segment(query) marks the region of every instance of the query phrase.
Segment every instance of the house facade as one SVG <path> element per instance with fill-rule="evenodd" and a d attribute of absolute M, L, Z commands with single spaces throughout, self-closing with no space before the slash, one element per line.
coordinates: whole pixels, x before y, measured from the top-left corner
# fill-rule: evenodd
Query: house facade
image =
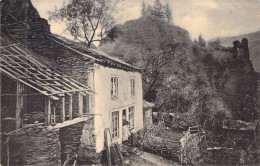
<path fill-rule="evenodd" d="M 39 54 L 50 59 L 52 61 L 57 64 L 58 67 L 63 73 L 68 75 L 81 83 L 90 87 L 94 91 L 95 95 L 90 95 L 88 99 L 88 113 L 94 115 L 94 130 L 90 133 L 94 135 L 94 140 L 92 144 L 95 146 L 96 153 L 101 153 L 104 149 L 104 131 L 108 128 L 111 134 L 112 142 L 122 143 L 123 139 L 123 132 L 124 120 L 129 123 L 129 127 L 132 133 L 135 133 L 143 128 L 143 103 L 142 79 L 140 69 L 130 65 L 119 59 L 112 57 L 101 51 L 94 49 L 89 49 L 72 41 L 56 35 L 48 34 L 44 35 L 45 40 L 42 40 L 41 46 L 44 46 L 47 50 L 39 52 Z"/>
<path fill-rule="evenodd" d="M 122 143 L 123 131 L 123 125 L 124 120 L 128 121 L 131 132 L 135 133 L 143 128 L 142 98 L 142 81 L 141 74 L 138 72 L 120 70 L 106 67 L 96 64 L 94 74 L 94 84 L 93 89 L 95 89 L 95 107 L 93 110 L 96 114 L 100 114 L 103 116 L 95 116 L 94 123 L 95 128 L 95 132 L 97 136 L 96 140 L 97 144 L 96 148 L 98 153 L 104 149 L 104 129 L 109 128 L 110 130 L 113 143 L 114 142 Z"/>

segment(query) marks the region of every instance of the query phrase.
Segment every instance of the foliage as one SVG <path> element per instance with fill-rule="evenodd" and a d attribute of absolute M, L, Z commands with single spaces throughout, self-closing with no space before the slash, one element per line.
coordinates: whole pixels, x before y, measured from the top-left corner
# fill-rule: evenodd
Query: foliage
<path fill-rule="evenodd" d="M 201 34 L 200 34 L 198 39 L 198 43 L 200 47 L 206 47 L 206 41 L 203 39 Z"/>
<path fill-rule="evenodd" d="M 68 4 L 64 4 L 61 9 L 57 9 L 53 12 L 49 12 L 50 18 L 48 19 L 57 21 L 58 20 L 65 21 L 67 26 L 66 30 L 69 31 L 72 36 L 77 40 L 82 41 L 86 43 L 89 48 L 94 41 L 100 41 L 111 28 L 114 24 L 114 20 L 111 14 L 112 4 L 111 0 L 71 0 Z"/>
<path fill-rule="evenodd" d="M 203 125 L 208 122 L 212 121 L 212 126 L 218 126 L 218 120 L 213 120 L 217 114 L 221 114 L 226 118 L 234 117 L 246 105 L 250 106 L 253 103 L 247 102 L 247 104 L 238 98 L 237 93 L 241 86 L 251 84 L 251 68 L 245 69 L 245 65 L 241 69 L 238 62 L 232 61 L 232 55 L 229 51 L 215 50 L 214 46 L 210 50 L 201 34 L 197 42 L 192 43 L 188 35 L 183 29 L 167 23 L 155 17 L 146 16 L 139 19 L 127 22 L 123 25 L 117 26 L 120 30 L 120 34 L 110 42 L 104 43 L 100 48 L 104 51 L 121 58 L 129 63 L 142 68 L 144 99 L 155 103 L 154 111 L 167 112 L 175 112 L 175 116 L 173 122 L 177 125 L 189 126 L 198 124 Z M 217 46 L 218 42 L 212 44 Z"/>
<path fill-rule="evenodd" d="M 217 40 L 211 41 L 208 43 L 209 47 L 213 47 L 215 49 L 216 48 L 220 48 L 221 46 L 219 38 L 215 39 Z"/>
<path fill-rule="evenodd" d="M 142 9 L 142 16 L 153 16 L 162 20 L 166 21 L 166 22 L 171 24 L 172 22 L 173 24 L 172 14 L 172 10 L 168 2 L 164 5 L 163 6 L 161 2 L 159 1 L 161 0 L 155 0 L 153 5 L 148 5 L 146 9 L 146 5 L 143 0 Z"/>

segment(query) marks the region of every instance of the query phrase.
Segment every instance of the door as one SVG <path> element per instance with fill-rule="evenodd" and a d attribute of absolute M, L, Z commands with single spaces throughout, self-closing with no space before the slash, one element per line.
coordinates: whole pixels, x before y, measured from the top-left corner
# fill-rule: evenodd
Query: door
<path fill-rule="evenodd" d="M 125 125 L 127 125 L 127 121 L 126 117 L 127 119 L 126 113 L 126 109 L 124 109 L 122 113 L 122 123 L 123 127 Z"/>

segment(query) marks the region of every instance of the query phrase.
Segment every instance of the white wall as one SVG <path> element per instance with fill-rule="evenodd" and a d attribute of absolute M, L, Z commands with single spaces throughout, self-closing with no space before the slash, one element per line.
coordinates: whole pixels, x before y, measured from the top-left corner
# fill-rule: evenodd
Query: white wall
<path fill-rule="evenodd" d="M 134 127 L 133 131 L 134 133 L 139 130 L 143 128 L 143 116 L 142 103 L 143 99 L 142 88 L 142 81 L 141 74 L 137 72 L 129 72 L 122 70 L 105 67 L 95 64 L 94 81 L 94 89 L 96 94 L 95 97 L 95 106 L 92 111 L 93 113 L 98 114 L 102 114 L 102 116 L 96 115 L 94 121 L 96 140 L 96 152 L 98 153 L 102 151 L 104 146 L 104 132 L 105 128 L 109 128 L 112 133 L 111 124 L 112 122 L 111 117 L 113 111 L 119 111 L 119 138 L 112 141 L 115 142 L 122 143 L 122 110 L 127 109 L 131 106 L 135 106 L 134 123 Z M 115 75 L 118 79 L 118 99 L 111 99 L 111 77 Z M 135 97 L 131 97 L 130 86 L 130 77 L 135 77 L 135 87 L 136 85 L 135 93 Z"/>

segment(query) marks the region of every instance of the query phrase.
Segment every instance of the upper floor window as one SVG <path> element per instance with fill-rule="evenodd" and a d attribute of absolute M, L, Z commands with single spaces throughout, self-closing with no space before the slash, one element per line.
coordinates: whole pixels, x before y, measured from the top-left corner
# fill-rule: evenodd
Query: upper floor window
<path fill-rule="evenodd" d="M 116 77 L 111 77 L 111 98 L 113 99 L 118 97 L 118 78 Z"/>
<path fill-rule="evenodd" d="M 135 78 L 131 78 L 130 80 L 131 92 L 131 96 L 134 97 L 135 95 Z"/>

